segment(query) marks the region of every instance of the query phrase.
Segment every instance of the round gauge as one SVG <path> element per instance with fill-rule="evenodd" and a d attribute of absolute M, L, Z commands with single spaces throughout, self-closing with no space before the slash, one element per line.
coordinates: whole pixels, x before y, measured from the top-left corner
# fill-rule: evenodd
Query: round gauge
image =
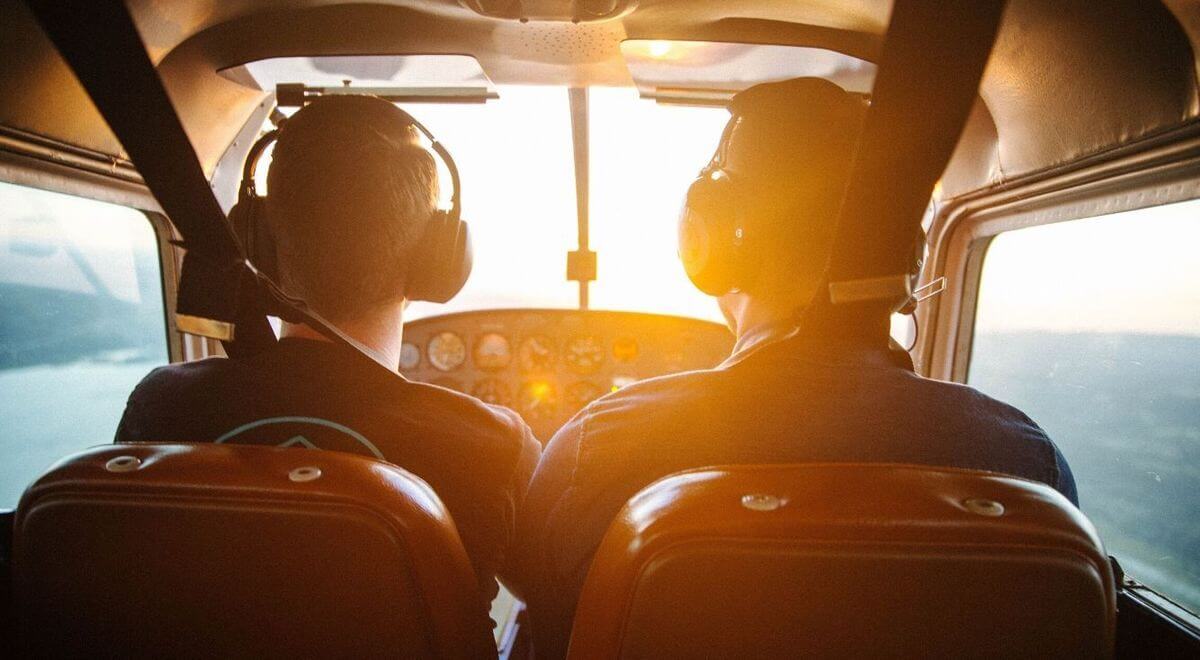
<path fill-rule="evenodd" d="M 604 360 L 605 351 L 601 343 L 595 336 L 589 335 L 573 338 L 567 343 L 564 353 L 564 361 L 572 371 L 582 374 L 590 374 L 599 369 Z"/>
<path fill-rule="evenodd" d="M 543 335 L 535 335 L 527 338 L 522 342 L 518 350 L 519 366 L 523 372 L 540 372 L 552 370 L 556 356 L 555 346 L 549 338 Z"/>
<path fill-rule="evenodd" d="M 582 408 L 592 401 L 607 393 L 604 389 L 597 384 L 589 381 L 580 381 L 570 385 L 566 390 L 566 401 L 573 411 Z"/>
<path fill-rule="evenodd" d="M 504 335 L 497 333 L 487 333 L 480 336 L 475 343 L 473 357 L 475 365 L 480 369 L 491 370 L 498 370 L 508 366 L 512 358 L 510 343 Z"/>
<path fill-rule="evenodd" d="M 495 404 L 503 406 L 511 406 L 511 402 L 512 394 L 510 386 L 504 381 L 494 378 L 485 378 L 476 383 L 471 392 L 472 395 L 486 403 Z"/>
<path fill-rule="evenodd" d="M 428 361 L 438 370 L 446 372 L 454 370 L 463 364 L 466 358 L 466 346 L 462 338 L 455 333 L 447 331 L 435 335 L 429 342 L 427 346 Z"/>
<path fill-rule="evenodd" d="M 558 394 L 553 383 L 546 380 L 534 380 L 522 383 L 518 397 L 518 407 L 523 416 L 531 422 L 549 418 L 556 414 L 558 403 Z"/>
<path fill-rule="evenodd" d="M 399 358 L 399 366 L 401 370 L 410 370 L 418 366 L 420 359 L 420 349 L 416 345 L 409 342 L 403 342 L 401 348 Z"/>
<path fill-rule="evenodd" d="M 626 336 L 619 338 L 614 342 L 612 351 L 615 359 L 620 362 L 631 362 L 637 358 L 639 351 L 639 347 L 635 338 Z"/>

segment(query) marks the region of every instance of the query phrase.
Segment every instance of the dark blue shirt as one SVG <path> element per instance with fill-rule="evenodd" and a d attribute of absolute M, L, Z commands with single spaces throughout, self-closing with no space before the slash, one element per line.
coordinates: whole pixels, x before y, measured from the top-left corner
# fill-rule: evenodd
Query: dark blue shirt
<path fill-rule="evenodd" d="M 1076 503 L 1075 484 L 1065 460 L 1041 428 L 1020 411 L 966 386 L 927 379 L 913 373 L 905 355 L 853 341 L 808 341 L 794 337 L 741 343 L 739 349 L 720 367 L 642 381 L 592 403 L 563 427 L 547 445 L 529 491 L 518 528 L 517 583 L 529 607 L 538 659 L 563 657 L 566 650 L 576 603 L 593 555 L 612 520 L 630 497 L 657 479 L 682 470 L 710 465 L 813 462 L 886 462 L 947 466 L 1000 472 L 1047 483 Z"/>
<path fill-rule="evenodd" d="M 542 448 L 517 413 L 438 386 L 408 381 L 367 364 L 341 346 L 322 341 L 283 339 L 274 347 L 250 358 L 214 358 L 155 369 L 131 393 L 116 435 L 117 442 L 224 442 L 319 448 L 357 453 L 388 461 L 420 477 L 431 486 L 451 514 L 480 583 L 480 606 L 486 608 L 497 592 L 496 575 L 513 540 L 518 510 Z"/>

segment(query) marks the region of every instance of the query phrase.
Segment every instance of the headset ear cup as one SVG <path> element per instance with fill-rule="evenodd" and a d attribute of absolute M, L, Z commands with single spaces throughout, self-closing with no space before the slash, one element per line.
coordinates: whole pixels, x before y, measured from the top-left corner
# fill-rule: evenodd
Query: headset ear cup
<path fill-rule="evenodd" d="M 473 264 L 473 253 L 467 224 L 442 212 L 436 212 L 430 219 L 424 235 L 414 248 L 408 270 L 408 280 L 406 284 L 405 297 L 410 300 L 443 303 L 454 297 L 464 286 L 470 275 Z"/>
<path fill-rule="evenodd" d="M 278 282 L 277 257 L 276 248 L 267 219 L 266 198 L 248 192 L 243 194 L 229 213 L 228 218 L 236 237 L 241 244 L 244 253 L 254 267 L 265 274 L 274 281 Z"/>
<path fill-rule="evenodd" d="M 278 247 L 272 232 L 267 216 L 267 201 L 265 197 L 255 197 L 251 202 L 251 215 L 252 239 L 250 256 L 252 264 L 274 281 L 279 282 L 280 278 L 278 266 Z"/>
<path fill-rule="evenodd" d="M 721 296 L 743 284 L 744 271 L 740 238 L 736 236 L 740 214 L 728 178 L 706 172 L 696 179 L 689 188 L 678 226 L 678 252 L 688 277 L 699 290 L 711 296 Z"/>
<path fill-rule="evenodd" d="M 244 198 L 240 198 L 230 210 L 227 215 L 227 220 L 234 235 L 242 249 L 243 253 L 249 256 L 249 233 L 248 206 L 247 202 Z"/>
<path fill-rule="evenodd" d="M 473 244 L 471 240 L 468 223 L 457 219 L 455 223 L 459 229 L 457 234 L 456 247 L 454 252 L 456 256 L 455 267 L 449 280 L 450 284 L 446 289 L 451 290 L 445 298 L 447 301 L 455 296 L 466 284 L 473 269 Z"/>
<path fill-rule="evenodd" d="M 678 227 L 678 253 L 680 260 L 689 279 L 700 291 L 710 295 L 721 295 L 719 283 L 713 281 L 711 264 L 713 264 L 712 250 L 713 238 L 705 220 L 686 204 L 681 212 Z"/>

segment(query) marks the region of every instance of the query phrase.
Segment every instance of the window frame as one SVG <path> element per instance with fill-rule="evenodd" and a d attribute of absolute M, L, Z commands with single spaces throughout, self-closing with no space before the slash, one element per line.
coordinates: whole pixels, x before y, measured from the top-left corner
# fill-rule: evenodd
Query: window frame
<path fill-rule="evenodd" d="M 161 290 L 163 297 L 164 321 L 169 363 L 185 361 L 185 347 L 184 336 L 176 327 L 175 305 L 178 288 L 178 272 L 182 259 L 182 251 L 177 249 L 173 243 L 178 237 L 167 217 L 160 212 L 138 209 L 146 217 L 154 233 L 158 248 Z"/>
<path fill-rule="evenodd" d="M 929 255 L 922 282 L 946 276 L 946 289 L 917 310 L 917 320 L 922 331 L 914 351 L 914 359 L 923 376 L 966 384 L 971 361 L 977 308 L 985 259 L 994 238 L 1006 232 L 1200 199 L 1200 119 L 1180 127 L 1059 167 L 1037 172 L 953 200 L 939 208 L 929 231 Z M 1200 615 L 1175 605 L 1170 598 L 1126 575 L 1117 589 L 1135 603 L 1179 629 L 1194 643 L 1200 643 Z"/>
<path fill-rule="evenodd" d="M 920 306 L 916 316 L 921 330 L 913 355 L 922 375 L 965 384 L 970 364 L 977 304 L 984 261 L 993 238 L 1009 231 L 1200 199 L 1200 120 L 1175 130 L 1057 168 L 1033 173 L 953 200 L 939 208 L 928 234 L 930 245 L 924 282 L 946 277 L 946 289 Z"/>

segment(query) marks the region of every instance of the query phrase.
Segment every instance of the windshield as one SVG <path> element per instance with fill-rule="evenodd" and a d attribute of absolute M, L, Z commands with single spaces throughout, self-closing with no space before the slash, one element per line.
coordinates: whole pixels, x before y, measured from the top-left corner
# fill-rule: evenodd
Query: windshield
<path fill-rule="evenodd" d="M 578 283 L 566 280 L 566 254 L 577 247 L 574 166 L 566 87 L 500 87 L 500 98 L 481 105 L 419 104 L 405 106 L 447 146 L 459 167 L 463 185 L 463 217 L 470 223 L 475 249 L 475 270 L 463 291 L 446 305 L 418 303 L 410 308 L 409 319 L 463 310 L 511 307 L 575 307 L 578 303 Z M 728 115 L 724 109 L 659 105 L 639 98 L 636 89 L 594 88 L 589 91 L 591 249 L 598 253 L 598 278 L 591 286 L 592 309 L 646 311 L 721 320 L 715 302 L 690 285 L 676 256 L 675 219 L 687 186 L 712 154 Z"/>

